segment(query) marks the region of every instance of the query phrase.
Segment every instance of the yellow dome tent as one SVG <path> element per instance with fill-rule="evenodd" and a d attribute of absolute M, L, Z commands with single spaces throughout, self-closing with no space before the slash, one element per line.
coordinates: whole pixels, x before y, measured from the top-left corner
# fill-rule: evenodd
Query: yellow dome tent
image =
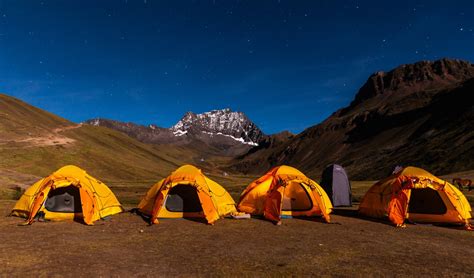
<path fill-rule="evenodd" d="M 143 214 L 150 217 L 150 222 L 155 224 L 158 223 L 158 218 L 205 218 L 209 224 L 213 224 L 217 219 L 236 212 L 235 203 L 229 193 L 220 185 L 207 177 L 197 168 L 191 165 L 186 165 L 179 168 L 164 179 L 153 185 L 138 205 L 138 211 Z"/>
<path fill-rule="evenodd" d="M 466 198 L 456 187 L 445 181 L 438 178 L 426 171 L 422 169 L 414 167 L 406 167 L 400 171 L 378 182 L 371 187 L 365 195 L 362 200 L 359 207 L 359 214 L 376 218 L 382 218 L 387 217 L 390 221 L 398 226 L 403 226 L 405 219 L 415 222 L 442 223 L 456 223 L 465 224 L 469 228 L 469 220 L 471 217 L 471 208 Z"/>
<path fill-rule="evenodd" d="M 280 166 L 274 168 L 261 177 L 250 184 L 242 193 L 237 207 L 239 211 L 248 213 L 254 215 L 262 215 L 266 218 L 277 223 L 281 221 L 281 216 L 323 216 L 326 221 L 330 222 L 330 214 L 332 210 L 332 204 L 326 192 L 315 182 L 296 169 L 288 166 Z"/>
<path fill-rule="evenodd" d="M 75 166 L 69 165 L 62 168 L 48 176 L 40 180 L 27 189 L 17 202 L 12 211 L 11 215 L 27 218 L 27 223 L 30 224 L 34 221 L 35 217 L 41 215 L 47 220 L 64 220 L 83 219 L 86 224 L 91 225 L 97 220 L 123 211 L 122 207 L 111 190 L 103 183 L 90 176 L 83 170 Z"/>

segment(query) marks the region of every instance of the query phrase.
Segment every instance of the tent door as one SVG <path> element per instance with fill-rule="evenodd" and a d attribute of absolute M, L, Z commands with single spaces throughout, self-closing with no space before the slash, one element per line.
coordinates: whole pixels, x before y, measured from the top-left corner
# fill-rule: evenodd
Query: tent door
<path fill-rule="evenodd" d="M 170 189 L 166 199 L 165 206 L 168 211 L 173 212 L 202 212 L 202 207 L 195 187 L 189 185 L 185 185 L 179 184 Z"/>
<path fill-rule="evenodd" d="M 447 212 L 447 208 L 444 202 L 441 197 L 437 191 L 430 188 L 423 188 L 421 189 L 412 189 L 408 208 L 408 213 L 423 214 L 437 214 L 442 215 Z"/>
<path fill-rule="evenodd" d="M 311 210 L 313 206 L 311 199 L 306 190 L 300 183 L 296 182 L 290 182 L 285 188 L 282 200 L 282 211 L 304 211 Z"/>
<path fill-rule="evenodd" d="M 81 213 L 82 211 L 81 199 L 80 197 L 79 188 L 72 186 L 66 186 L 68 187 L 63 187 L 55 189 L 50 191 L 47 198 L 45 202 L 45 209 L 51 212 L 72 213 Z"/>

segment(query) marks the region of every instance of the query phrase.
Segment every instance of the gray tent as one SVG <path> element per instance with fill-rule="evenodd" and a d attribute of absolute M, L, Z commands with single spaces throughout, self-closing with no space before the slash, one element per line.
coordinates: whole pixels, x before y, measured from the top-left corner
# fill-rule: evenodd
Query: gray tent
<path fill-rule="evenodd" d="M 348 177 L 343 167 L 336 164 L 332 164 L 327 166 L 322 175 L 322 179 L 320 184 L 326 192 L 331 200 L 334 207 L 347 206 L 352 206 L 352 202 L 351 185 L 349 181 Z"/>

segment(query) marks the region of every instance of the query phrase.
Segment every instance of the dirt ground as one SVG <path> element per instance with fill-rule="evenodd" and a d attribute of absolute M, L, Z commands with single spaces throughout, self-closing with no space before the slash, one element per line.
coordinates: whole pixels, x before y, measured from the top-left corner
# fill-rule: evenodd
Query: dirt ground
<path fill-rule="evenodd" d="M 4 145 L 8 143 L 20 143 L 22 148 L 29 148 L 50 146 L 54 146 L 67 145 L 76 142 L 76 140 L 65 136 L 60 134 L 61 132 L 82 127 L 82 124 L 75 125 L 58 128 L 53 129 L 53 132 L 49 134 L 32 134 L 26 138 L 20 138 L 5 140 L 0 139 L 0 145 Z"/>
<path fill-rule="evenodd" d="M 10 276 L 125 276 L 295 276 L 324 275 L 347 276 L 474 276 L 474 233 L 451 227 L 442 227 L 427 225 L 408 225 L 406 229 L 395 228 L 388 224 L 355 217 L 350 212 L 332 216 L 334 224 L 298 219 L 285 219 L 280 227 L 260 219 L 240 220 L 222 219 L 212 226 L 190 220 L 163 220 L 159 225 L 149 226 L 138 216 L 128 213 L 117 215 L 106 221 L 98 221 L 93 227 L 74 222 L 36 222 L 30 226 L 17 226 L 24 220 L 14 217 L 0 217 L 0 224 L 0 274 Z M 9 213 L 15 201 L 2 200 L 0 204 L 0 213 L 5 216 Z"/>

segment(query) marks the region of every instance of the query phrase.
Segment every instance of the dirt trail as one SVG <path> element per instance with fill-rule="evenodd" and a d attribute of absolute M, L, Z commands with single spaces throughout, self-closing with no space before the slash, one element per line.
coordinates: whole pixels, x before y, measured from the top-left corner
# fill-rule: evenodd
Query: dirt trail
<path fill-rule="evenodd" d="M 62 127 L 54 129 L 53 132 L 58 133 L 68 130 L 75 129 L 82 127 L 84 125 L 81 123 L 78 124 L 70 126 Z"/>
<path fill-rule="evenodd" d="M 80 128 L 83 124 L 82 123 L 76 125 L 57 128 L 53 129 L 52 133 L 46 135 L 27 138 L 26 139 L 12 140 L 16 143 L 25 144 L 23 148 L 39 147 L 46 146 L 51 146 L 66 145 L 74 143 L 76 140 L 65 136 L 60 134 L 61 132 L 74 129 Z"/>

